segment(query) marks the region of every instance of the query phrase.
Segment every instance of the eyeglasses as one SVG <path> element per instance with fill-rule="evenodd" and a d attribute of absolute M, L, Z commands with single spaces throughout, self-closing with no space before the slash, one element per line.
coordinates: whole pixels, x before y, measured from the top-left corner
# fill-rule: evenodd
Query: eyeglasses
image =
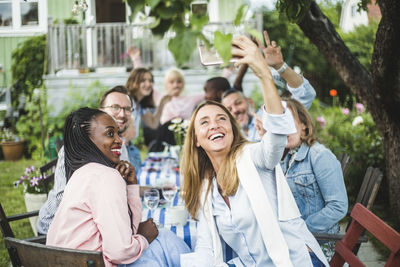
<path fill-rule="evenodd" d="M 113 113 L 118 113 L 122 110 L 121 109 L 125 111 L 127 113 L 131 113 L 134 109 L 130 106 L 122 107 L 116 104 L 109 106 L 102 107 L 105 108 L 111 108 Z"/>

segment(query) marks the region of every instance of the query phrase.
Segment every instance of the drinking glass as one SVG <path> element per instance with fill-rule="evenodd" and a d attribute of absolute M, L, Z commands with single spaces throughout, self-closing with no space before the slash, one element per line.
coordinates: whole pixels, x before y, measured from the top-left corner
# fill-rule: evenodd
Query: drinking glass
<path fill-rule="evenodd" d="M 151 213 L 151 217 L 153 217 L 153 214 L 159 203 L 160 197 L 159 192 L 158 190 L 153 188 L 154 189 L 148 189 L 144 191 L 144 204 L 150 209 Z"/>
<path fill-rule="evenodd" d="M 162 192 L 163 196 L 165 199 L 169 204 L 169 206 L 171 206 L 173 205 L 173 201 L 177 192 L 177 188 L 175 184 L 167 184 L 162 187 Z"/>

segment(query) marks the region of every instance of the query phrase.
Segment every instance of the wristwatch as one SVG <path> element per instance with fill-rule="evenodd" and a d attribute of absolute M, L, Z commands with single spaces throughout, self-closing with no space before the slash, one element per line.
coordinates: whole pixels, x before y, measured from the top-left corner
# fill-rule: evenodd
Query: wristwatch
<path fill-rule="evenodd" d="M 285 61 L 284 64 L 276 71 L 281 75 L 287 68 L 288 66 Z"/>

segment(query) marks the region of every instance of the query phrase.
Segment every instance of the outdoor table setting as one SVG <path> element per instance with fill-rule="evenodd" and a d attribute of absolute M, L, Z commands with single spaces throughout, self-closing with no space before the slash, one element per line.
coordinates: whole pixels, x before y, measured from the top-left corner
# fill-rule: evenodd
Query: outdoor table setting
<path fill-rule="evenodd" d="M 179 172 L 178 160 L 169 153 L 163 152 L 151 152 L 144 161 L 138 176 L 138 184 L 142 187 L 143 197 L 142 222 L 152 217 L 159 228 L 162 227 L 169 229 L 179 237 L 183 239 L 190 248 L 194 249 L 196 241 L 196 232 L 197 222 L 191 219 L 184 205 L 183 200 L 179 193 L 181 182 Z"/>

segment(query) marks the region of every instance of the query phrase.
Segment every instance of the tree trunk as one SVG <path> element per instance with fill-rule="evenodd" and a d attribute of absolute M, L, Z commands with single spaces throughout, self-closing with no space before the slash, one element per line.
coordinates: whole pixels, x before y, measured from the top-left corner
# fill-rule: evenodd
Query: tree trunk
<path fill-rule="evenodd" d="M 344 43 L 329 20 L 321 11 L 314 1 L 304 18 L 298 24 L 304 33 L 316 46 L 338 73 L 344 82 L 368 108 L 384 140 L 386 167 L 386 176 L 388 180 L 390 205 L 395 216 L 394 218 L 399 224 L 400 212 L 400 163 L 400 50 L 400 16 L 395 15 L 400 13 L 400 1 L 392 0 L 380 0 L 382 18 L 377 33 L 370 75 L 349 50 Z"/>

